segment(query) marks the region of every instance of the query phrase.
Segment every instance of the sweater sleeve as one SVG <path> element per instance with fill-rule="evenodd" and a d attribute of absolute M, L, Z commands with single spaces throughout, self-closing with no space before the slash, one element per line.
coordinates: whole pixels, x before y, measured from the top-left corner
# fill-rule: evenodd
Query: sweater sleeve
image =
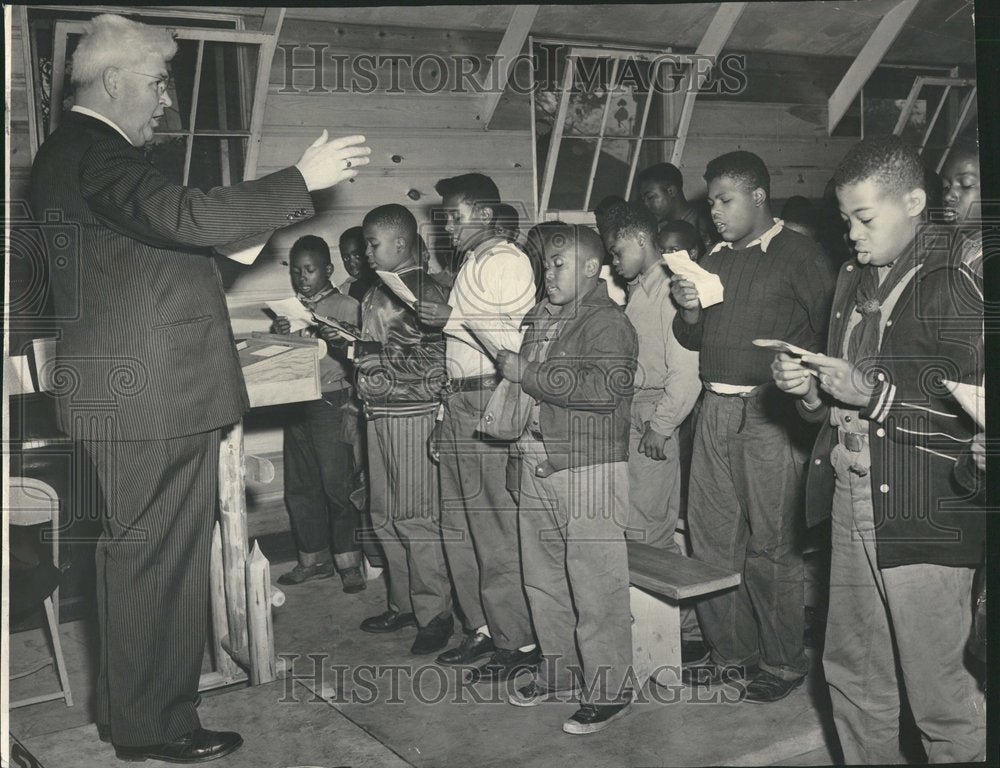
<path fill-rule="evenodd" d="M 676 314 L 672 304 L 667 301 L 662 310 L 662 335 L 664 347 L 664 358 L 666 366 L 666 378 L 663 388 L 663 394 L 656 406 L 649 425 L 660 435 L 671 435 L 692 410 L 701 390 L 701 384 L 699 376 L 699 356 L 697 352 L 684 348 L 677 339 L 673 330 L 673 321 Z"/>

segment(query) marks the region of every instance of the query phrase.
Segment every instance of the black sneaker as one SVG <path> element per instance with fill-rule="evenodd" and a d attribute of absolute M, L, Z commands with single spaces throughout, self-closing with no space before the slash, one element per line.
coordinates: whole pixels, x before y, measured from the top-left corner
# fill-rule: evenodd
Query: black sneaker
<path fill-rule="evenodd" d="M 753 703 L 770 703 L 783 699 L 803 683 L 804 676 L 793 680 L 785 680 L 765 670 L 760 670 L 747 684 L 745 689 L 744 700 Z"/>
<path fill-rule="evenodd" d="M 632 703 L 630 699 L 622 703 L 605 705 L 585 704 L 567 720 L 563 723 L 562 730 L 567 733 L 577 735 L 593 733 L 601 730 L 609 725 L 615 720 L 624 717 L 631 709 Z"/>
<path fill-rule="evenodd" d="M 502 682 L 517 676 L 521 673 L 534 671 L 539 665 L 541 661 L 540 650 L 537 646 L 528 651 L 497 649 L 486 663 L 479 667 L 473 668 L 469 673 L 467 680 L 472 683 L 485 682 Z"/>

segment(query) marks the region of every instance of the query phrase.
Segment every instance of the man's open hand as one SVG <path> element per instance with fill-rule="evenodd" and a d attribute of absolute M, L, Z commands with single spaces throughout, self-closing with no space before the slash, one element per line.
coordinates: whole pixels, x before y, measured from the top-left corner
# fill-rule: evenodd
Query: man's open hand
<path fill-rule="evenodd" d="M 358 175 L 358 168 L 370 162 L 371 148 L 364 146 L 365 136 L 355 135 L 328 140 L 328 133 L 325 128 L 320 137 L 306 150 L 295 166 L 303 177 L 308 191 L 326 189 Z"/>

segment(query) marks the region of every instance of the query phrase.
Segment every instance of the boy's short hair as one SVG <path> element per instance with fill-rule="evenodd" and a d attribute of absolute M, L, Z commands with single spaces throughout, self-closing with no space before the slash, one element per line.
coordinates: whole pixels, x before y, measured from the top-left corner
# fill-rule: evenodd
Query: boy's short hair
<path fill-rule="evenodd" d="M 520 229 L 520 217 L 518 211 L 511 205 L 504 203 L 499 203 L 493 206 L 494 218 L 494 225 L 498 227 L 502 227 L 506 230 L 516 234 Z"/>
<path fill-rule="evenodd" d="M 700 234 L 696 227 L 687 221 L 681 220 L 668 220 L 660 226 L 657 238 L 670 234 L 677 235 L 683 248 L 689 252 L 701 253 L 704 249 L 704 243 Z"/>
<path fill-rule="evenodd" d="M 457 176 L 441 179 L 435 185 L 436 192 L 443 198 L 455 196 L 473 205 L 479 204 L 496 206 L 501 200 L 499 190 L 495 183 L 490 177 L 480 173 L 468 173 Z"/>
<path fill-rule="evenodd" d="M 339 239 L 339 244 L 342 250 L 346 241 L 355 239 L 362 243 L 366 242 L 364 241 L 363 226 L 354 226 L 343 231 Z"/>
<path fill-rule="evenodd" d="M 654 216 L 645 206 L 635 203 L 626 203 L 625 205 L 614 209 L 614 213 L 607 229 L 607 233 L 615 237 L 628 237 L 635 238 L 640 232 L 646 234 L 649 239 L 655 242 L 658 228 L 658 223 Z"/>
<path fill-rule="evenodd" d="M 703 179 L 708 183 L 722 176 L 727 176 L 748 186 L 752 190 L 761 187 L 770 200 L 770 176 L 764 161 L 757 155 L 748 151 L 738 150 L 721 155 L 709 161 Z"/>
<path fill-rule="evenodd" d="M 417 235 L 417 222 L 412 213 L 404 206 L 397 204 L 386 204 L 373 209 L 366 214 L 363 220 L 363 226 L 369 226 L 390 229 L 405 236 L 409 242 L 415 242 Z"/>
<path fill-rule="evenodd" d="M 814 205 L 806 198 L 802 196 L 792 196 L 786 200 L 781 210 L 780 217 L 785 223 L 796 224 L 818 232 L 820 228 L 820 216 Z"/>
<path fill-rule="evenodd" d="M 306 235 L 297 239 L 291 247 L 289 253 L 290 259 L 302 253 L 309 253 L 318 255 L 322 263 L 327 265 L 331 265 L 331 256 L 329 247 L 324 238 L 316 235 Z"/>
<path fill-rule="evenodd" d="M 834 185 L 838 188 L 872 179 L 883 191 L 901 194 L 905 194 L 915 189 L 925 189 L 925 170 L 915 148 L 895 137 L 864 139 L 852 147 L 838 165 L 834 174 Z"/>
<path fill-rule="evenodd" d="M 643 182 L 653 182 L 663 187 L 675 187 L 679 190 L 683 190 L 683 176 L 679 169 L 671 163 L 664 162 L 653 165 L 642 170 L 637 177 L 637 183 L 640 187 Z"/>

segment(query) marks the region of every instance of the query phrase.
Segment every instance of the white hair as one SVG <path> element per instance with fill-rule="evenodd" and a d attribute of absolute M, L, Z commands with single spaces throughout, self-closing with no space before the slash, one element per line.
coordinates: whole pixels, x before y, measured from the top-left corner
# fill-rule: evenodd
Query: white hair
<path fill-rule="evenodd" d="M 86 85 L 100 79 L 106 67 L 123 67 L 137 66 L 150 55 L 162 55 L 165 60 L 170 60 L 177 51 L 177 45 L 167 28 L 145 25 L 114 14 L 102 14 L 88 21 L 86 30 L 75 51 L 72 61 L 72 83 L 77 86 Z"/>

